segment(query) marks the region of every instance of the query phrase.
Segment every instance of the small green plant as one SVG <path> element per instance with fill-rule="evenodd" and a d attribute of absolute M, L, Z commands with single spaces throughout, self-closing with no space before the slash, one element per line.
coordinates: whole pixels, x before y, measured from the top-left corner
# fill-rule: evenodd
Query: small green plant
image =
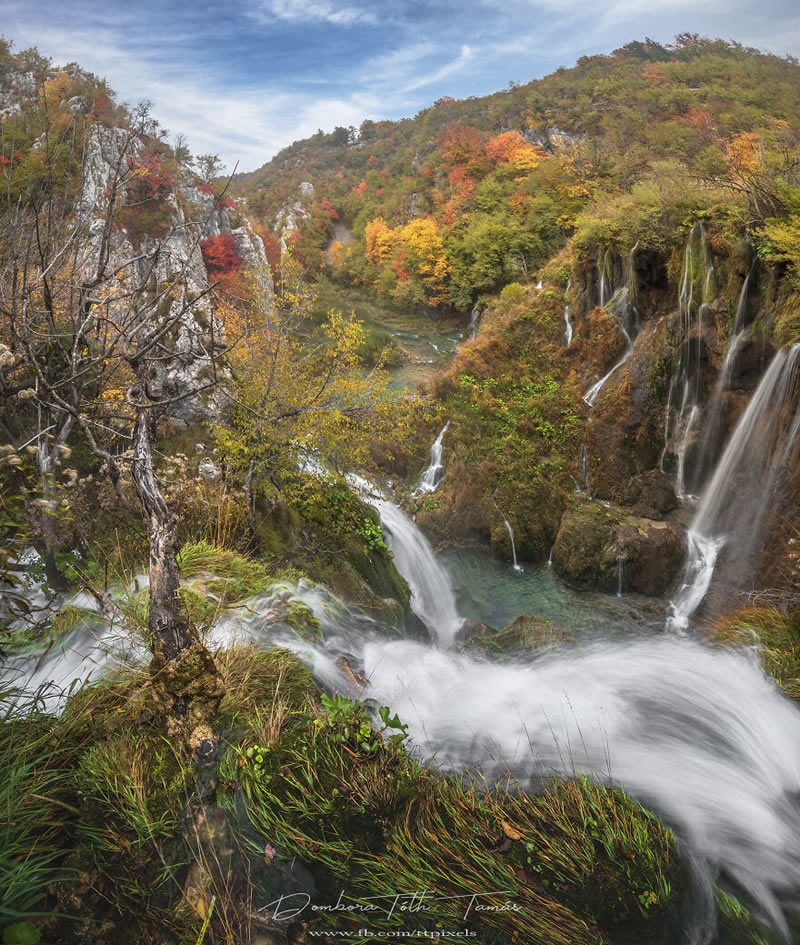
<path fill-rule="evenodd" d="M 355 531 L 365 542 L 369 551 L 384 551 L 388 550 L 388 546 L 384 538 L 380 525 L 370 518 L 366 517 L 357 524 Z"/>
<path fill-rule="evenodd" d="M 264 764 L 266 756 L 268 755 L 269 749 L 263 746 L 251 746 L 246 750 L 245 755 L 247 762 L 251 765 L 253 775 L 257 778 L 261 778 L 264 773 Z"/>
<path fill-rule="evenodd" d="M 369 716 L 361 704 L 337 693 L 332 698 L 323 692 L 321 699 L 323 706 L 327 711 L 327 716 L 317 720 L 317 728 L 328 733 L 333 741 L 342 743 L 355 741 L 362 750 L 368 753 L 378 750 L 383 744 L 382 736 L 389 730 L 396 730 L 386 738 L 394 746 L 399 747 L 407 737 L 407 726 L 401 722 L 397 714 L 390 717 L 390 709 L 385 706 L 380 707 L 379 715 L 384 727 L 377 731 L 374 730 Z"/>

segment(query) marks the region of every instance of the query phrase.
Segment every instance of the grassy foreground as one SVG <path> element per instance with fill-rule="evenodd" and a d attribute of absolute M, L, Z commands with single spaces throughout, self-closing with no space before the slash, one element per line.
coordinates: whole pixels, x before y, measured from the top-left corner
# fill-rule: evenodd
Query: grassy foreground
<path fill-rule="evenodd" d="M 382 932 L 450 941 L 525 942 L 559 945 L 669 941 L 687 879 L 671 832 L 621 791 L 582 778 L 548 783 L 540 793 L 529 796 L 510 783 L 495 787 L 445 777 L 416 763 L 405 749 L 404 724 L 385 709 L 377 722 L 357 702 L 319 694 L 304 666 L 287 651 L 238 648 L 217 653 L 227 692 L 216 718 L 221 743 L 195 746 L 192 757 L 164 738 L 144 673 L 128 671 L 73 692 L 60 719 L 43 714 L 35 696 L 6 705 L 0 720 L 0 760 L 5 774 L 0 789 L 0 919 L 7 945 L 17 942 L 225 942 L 367 941 Z"/>

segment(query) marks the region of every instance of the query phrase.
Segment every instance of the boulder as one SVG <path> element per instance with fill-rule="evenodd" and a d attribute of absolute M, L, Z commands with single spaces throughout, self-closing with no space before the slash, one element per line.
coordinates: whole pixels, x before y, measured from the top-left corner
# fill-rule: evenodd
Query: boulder
<path fill-rule="evenodd" d="M 566 582 L 578 588 L 615 592 L 621 583 L 623 592 L 632 591 L 653 596 L 663 596 L 670 592 L 682 571 L 685 554 L 684 527 L 676 523 L 660 521 L 634 516 L 617 507 L 578 496 L 563 517 L 553 552 L 553 566 L 557 574 Z"/>

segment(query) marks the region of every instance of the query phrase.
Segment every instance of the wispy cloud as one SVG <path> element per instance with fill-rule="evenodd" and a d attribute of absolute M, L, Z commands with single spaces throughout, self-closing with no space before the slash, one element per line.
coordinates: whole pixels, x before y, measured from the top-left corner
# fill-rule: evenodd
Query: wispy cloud
<path fill-rule="evenodd" d="M 351 5 L 338 5 L 326 0 L 268 0 L 259 8 L 262 13 L 274 18 L 292 21 L 321 21 L 340 26 L 375 24 L 378 20 L 375 10 Z"/>
<path fill-rule="evenodd" d="M 436 83 L 458 71 L 464 68 L 467 63 L 475 56 L 475 50 L 471 46 L 464 44 L 461 48 L 459 56 L 453 60 L 431 73 L 421 76 L 406 84 L 405 91 L 408 92 Z"/>
<path fill-rule="evenodd" d="M 340 125 L 359 125 L 364 118 L 398 118 L 415 113 L 443 95 L 458 97 L 484 94 L 505 87 L 510 79 L 524 82 L 573 63 L 579 55 L 607 51 L 648 34 L 664 42 L 683 31 L 723 36 L 780 53 L 800 53 L 800 20 L 793 0 L 706 0 L 702 5 L 693 0 L 610 0 L 600 6 L 592 0 L 417 0 L 227 0 L 224 16 L 209 16 L 210 0 L 140 0 L 136 6 L 84 0 L 3 0 L 3 32 L 21 48 L 32 44 L 61 63 L 73 60 L 107 79 L 123 101 L 152 100 L 156 116 L 172 131 L 186 133 L 193 151 L 219 153 L 231 168 L 237 160 L 241 170 L 252 170 L 295 139 Z"/>

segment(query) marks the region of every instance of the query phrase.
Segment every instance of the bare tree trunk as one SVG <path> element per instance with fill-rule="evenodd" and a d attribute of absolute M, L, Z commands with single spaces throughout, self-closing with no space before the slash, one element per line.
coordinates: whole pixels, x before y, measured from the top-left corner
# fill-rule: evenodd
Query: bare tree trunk
<path fill-rule="evenodd" d="M 153 468 L 154 412 L 141 403 L 137 407 L 134 437 L 132 475 L 134 486 L 146 518 L 150 549 L 149 570 L 149 606 L 148 627 L 153 658 L 151 668 L 155 701 L 165 714 L 169 735 L 188 737 L 190 747 L 194 750 L 213 738 L 209 724 L 223 693 L 221 681 L 213 657 L 199 638 L 196 629 L 186 615 L 179 596 L 180 579 L 177 558 L 180 547 L 177 518 L 170 509 L 159 487 Z M 136 393 L 143 399 L 143 384 Z"/>
<path fill-rule="evenodd" d="M 150 599 L 148 625 L 154 655 L 169 662 L 194 643 L 196 635 L 182 610 L 178 593 L 180 584 L 177 557 L 180 547 L 177 520 L 167 505 L 155 477 L 152 460 L 152 411 L 143 407 L 138 410 L 134 433 L 132 477 L 136 491 L 146 517 L 149 542 L 149 593 Z"/>
<path fill-rule="evenodd" d="M 58 424 L 45 424 L 40 420 L 42 431 L 37 438 L 37 458 L 39 470 L 42 506 L 39 518 L 39 526 L 44 544 L 45 570 L 47 582 L 51 589 L 58 591 L 65 590 L 68 582 L 57 568 L 55 553 L 60 542 L 57 515 L 57 498 L 56 469 L 58 461 L 58 447 L 66 442 L 73 425 L 72 417 L 67 417 L 58 434 L 54 434 L 50 431 Z"/>

